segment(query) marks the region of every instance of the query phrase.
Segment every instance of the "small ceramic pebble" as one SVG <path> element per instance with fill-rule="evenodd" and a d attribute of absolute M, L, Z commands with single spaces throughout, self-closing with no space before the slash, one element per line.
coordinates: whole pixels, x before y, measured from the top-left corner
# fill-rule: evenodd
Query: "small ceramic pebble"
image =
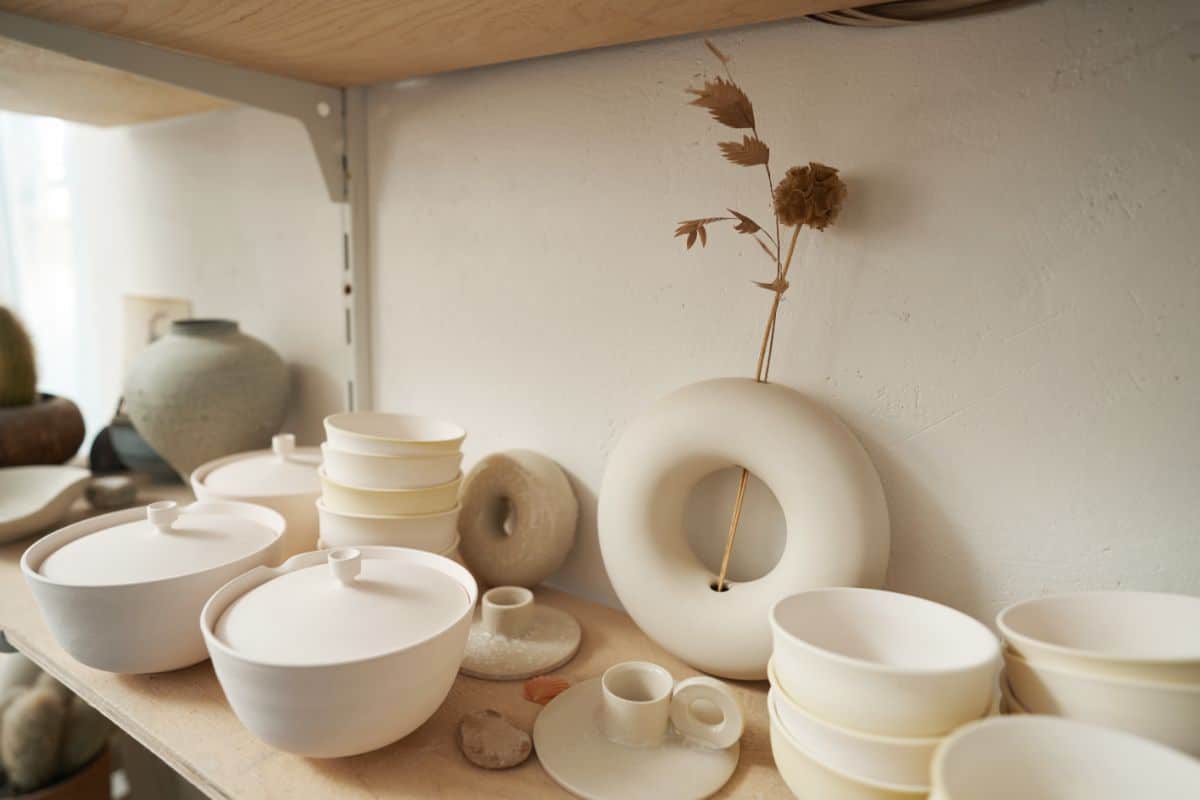
<path fill-rule="evenodd" d="M 516 727 L 497 711 L 488 709 L 469 713 L 463 717 L 459 725 L 459 745 L 465 757 L 473 764 L 488 769 L 504 769 L 519 765 L 528 758 L 532 750 L 532 740 L 526 732 Z"/>
<path fill-rule="evenodd" d="M 523 688 L 523 693 L 526 700 L 543 705 L 547 704 L 569 687 L 569 683 L 565 679 L 554 676 L 539 676 L 526 681 Z"/>

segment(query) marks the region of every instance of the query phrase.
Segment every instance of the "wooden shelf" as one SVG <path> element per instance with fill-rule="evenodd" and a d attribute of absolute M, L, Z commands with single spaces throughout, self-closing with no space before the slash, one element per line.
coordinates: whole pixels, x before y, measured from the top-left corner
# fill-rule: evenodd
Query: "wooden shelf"
<path fill-rule="evenodd" d="M 517 769 L 492 772 L 472 767 L 459 753 L 455 739 L 456 723 L 467 711 L 495 708 L 529 731 L 541 707 L 522 699 L 522 682 L 489 682 L 459 676 L 446 702 L 430 721 L 405 739 L 382 750 L 351 758 L 312 761 L 273 750 L 253 737 L 232 714 L 208 662 L 184 670 L 149 676 L 119 676 L 93 670 L 72 660 L 50 636 L 19 571 L 19 558 L 29 541 L 0 546 L 0 625 L 11 643 L 85 699 L 212 798 L 289 798 L 507 798 L 511 800 L 567 796 L 539 766 L 536 754 Z M 613 663 L 637 658 L 664 664 L 677 678 L 698 674 L 651 642 L 623 613 L 553 590 L 538 590 L 538 601 L 573 613 L 583 625 L 584 637 L 578 657 L 556 673 L 575 683 L 596 676 Z M 731 683 L 748 718 L 738 770 L 717 797 L 791 798 L 774 766 L 769 745 L 765 683 Z"/>

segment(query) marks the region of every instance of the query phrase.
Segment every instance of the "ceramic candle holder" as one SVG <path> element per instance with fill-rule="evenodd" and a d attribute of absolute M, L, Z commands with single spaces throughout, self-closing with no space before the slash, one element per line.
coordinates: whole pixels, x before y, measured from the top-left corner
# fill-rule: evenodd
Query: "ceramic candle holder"
<path fill-rule="evenodd" d="M 567 612 L 552 607 L 536 604 L 532 590 L 519 586 L 498 586 L 483 594 L 477 616 L 472 626 L 461 671 L 469 676 L 492 680 L 516 680 L 544 674 L 558 668 L 574 657 L 580 645 L 582 632 L 578 622 Z"/>
<path fill-rule="evenodd" d="M 623 662 L 608 669 L 601 678 L 602 697 L 601 726 L 607 740 L 629 747 L 652 748 L 661 745 L 671 723 L 680 735 L 716 750 L 730 747 L 740 739 L 744 725 L 742 713 L 730 690 L 719 681 L 705 676 L 690 678 L 676 684 L 670 673 L 661 666 L 647 662 Z"/>
<path fill-rule="evenodd" d="M 481 606 L 481 627 L 488 633 L 512 638 L 521 636 L 528 631 L 533 622 L 535 609 L 533 594 L 528 588 L 513 586 L 493 588 L 483 595 Z"/>

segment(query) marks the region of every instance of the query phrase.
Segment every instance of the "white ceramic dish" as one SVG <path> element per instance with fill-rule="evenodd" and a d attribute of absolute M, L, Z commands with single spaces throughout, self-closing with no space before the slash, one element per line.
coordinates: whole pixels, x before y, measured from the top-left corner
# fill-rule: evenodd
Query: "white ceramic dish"
<path fill-rule="evenodd" d="M 273 436 L 271 450 L 260 450 L 232 455 L 211 461 L 193 471 L 190 482 L 197 499 L 204 501 L 241 501 L 265 506 L 280 513 L 287 522 L 287 532 L 281 545 L 280 560 L 315 548 L 318 531 L 318 521 L 314 503 L 321 494 L 321 486 L 317 471 L 320 464 L 320 452 L 313 447 L 296 448 L 294 438 L 290 433 Z"/>
<path fill-rule="evenodd" d="M 402 738 L 425 722 L 440 706 L 450 689 L 462 660 L 478 587 L 468 571 L 445 557 L 405 548 L 361 547 L 298 554 L 278 568 L 256 568 L 232 580 L 213 595 L 200 614 L 201 627 L 218 678 L 234 712 L 251 732 L 275 748 L 310 757 L 340 757 L 374 750 Z"/>
<path fill-rule="evenodd" d="M 863 733 L 825 721 L 807 711 L 797 703 L 779 686 L 772 665 L 768 664 L 768 671 L 772 686 L 767 700 L 777 712 L 783 727 L 800 747 L 822 763 L 842 772 L 885 784 L 903 785 L 928 791 L 931 760 L 942 737 L 887 737 Z"/>
<path fill-rule="evenodd" d="M 321 447 L 322 463 L 330 478 L 344 485 L 365 489 L 388 490 L 400 490 L 424 488 L 450 482 L 459 474 L 463 457 L 460 451 L 423 455 L 385 456 L 340 450 L 324 442 Z"/>
<path fill-rule="evenodd" d="M 1200 796 L 1200 762 L 1162 745 L 1122 732 L 1055 717 L 1032 715 L 994 717 L 965 726 L 946 739 L 935 754 L 933 769 L 934 795 L 945 800 L 1014 800 L 1018 798 L 1051 798 L 1055 800 L 1192 800 Z"/>
<path fill-rule="evenodd" d="M 1143 680 L 1200 683 L 1200 597 L 1146 592 L 1098 591 L 1055 595 L 1024 601 L 1005 608 L 997 617 L 997 625 L 1010 648 L 1036 666 L 1042 664 L 1097 674 Z"/>
<path fill-rule="evenodd" d="M 1165 682 L 1155 683 L 1096 676 L 1043 665 L 1034 665 L 1012 653 L 1005 653 L 1006 670 L 1013 695 L 1023 707 L 1036 714 L 1049 714 L 1119 729 L 1165 744 L 1200 758 L 1200 684 L 1193 685 Z"/>
<path fill-rule="evenodd" d="M 315 506 L 320 518 L 320 539 L 325 547 L 358 546 L 399 546 L 439 553 L 454 545 L 458 539 L 457 520 L 460 506 L 456 505 L 448 511 L 416 515 L 385 515 L 351 514 L 331 510 L 323 500 L 317 500 Z"/>
<path fill-rule="evenodd" d="M 323 489 L 322 499 L 326 508 L 339 513 L 383 516 L 416 515 L 433 514 L 452 510 L 457 506 L 461 474 L 450 482 L 426 488 L 407 490 L 371 490 L 343 485 L 331 479 L 323 469 L 319 473 Z"/>
<path fill-rule="evenodd" d="M 327 441 L 331 447 L 348 452 L 384 456 L 426 455 L 457 452 L 466 436 L 465 430 L 453 423 L 424 416 L 375 412 L 349 412 L 327 416 L 324 421 Z"/>
<path fill-rule="evenodd" d="M 12 541 L 52 527 L 61 520 L 69 508 L 82 494 L 91 475 L 88 470 L 71 466 L 34 465 L 0 468 L 0 542 Z"/>
<path fill-rule="evenodd" d="M 774 665 L 779 684 L 794 700 L 819 718 L 862 732 L 890 736 L 938 736 L 985 714 L 992 703 L 1001 660 L 999 642 L 986 626 L 954 609 L 913 596 L 873 589 L 838 587 L 804 591 L 776 603 L 770 615 L 774 641 Z"/>
<path fill-rule="evenodd" d="M 867 780 L 825 764 L 803 748 L 792 735 L 785 730 L 779 711 L 769 694 L 768 703 L 771 748 L 776 767 L 795 797 L 807 800 L 923 800 L 928 792 L 928 787 L 893 785 Z"/>
<path fill-rule="evenodd" d="M 286 521 L 276 511 L 245 503 L 194 503 L 179 510 L 171 500 L 106 514 L 64 527 L 38 540 L 23 553 L 20 568 L 50 631 L 61 646 L 77 660 L 96 669 L 120 673 L 149 673 L 179 669 L 206 659 L 206 650 L 195 621 L 206 600 L 223 584 L 254 566 L 274 562 Z"/>
<path fill-rule="evenodd" d="M 1029 712 L 1014 695 L 1008 680 L 1006 670 L 1002 670 L 1000 675 L 999 682 L 1001 698 L 1000 714 L 1025 714 Z"/>

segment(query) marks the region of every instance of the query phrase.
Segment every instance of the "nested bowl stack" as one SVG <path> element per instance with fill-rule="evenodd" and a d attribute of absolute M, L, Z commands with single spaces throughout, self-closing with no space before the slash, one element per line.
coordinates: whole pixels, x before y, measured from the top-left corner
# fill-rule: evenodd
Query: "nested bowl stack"
<path fill-rule="evenodd" d="M 1200 597 L 1148 592 L 1099 591 L 1048 596 L 1011 605 L 998 615 L 997 624 L 1005 640 L 1006 691 L 1012 696 L 1009 705 L 1032 714 L 1048 714 L 1126 731 L 1161 743 L 1195 756 L 1200 756 Z"/>
<path fill-rule="evenodd" d="M 452 423 L 423 416 L 374 412 L 354 412 L 331 415 L 324 420 L 327 440 L 322 446 L 321 496 L 316 505 L 320 530 L 320 543 L 326 547 L 357 546 L 401 546 L 449 555 L 457 550 L 457 521 L 464 429 Z"/>
<path fill-rule="evenodd" d="M 985 626 L 965 614 L 921 598 L 881 590 L 839 587 L 803 592 L 780 601 L 772 610 L 773 656 L 769 669 L 772 749 L 781 774 L 798 797 L 826 800 L 902 800 L 929 795 L 933 754 L 955 728 L 998 712 L 997 677 L 1001 661 L 999 641 Z"/>

